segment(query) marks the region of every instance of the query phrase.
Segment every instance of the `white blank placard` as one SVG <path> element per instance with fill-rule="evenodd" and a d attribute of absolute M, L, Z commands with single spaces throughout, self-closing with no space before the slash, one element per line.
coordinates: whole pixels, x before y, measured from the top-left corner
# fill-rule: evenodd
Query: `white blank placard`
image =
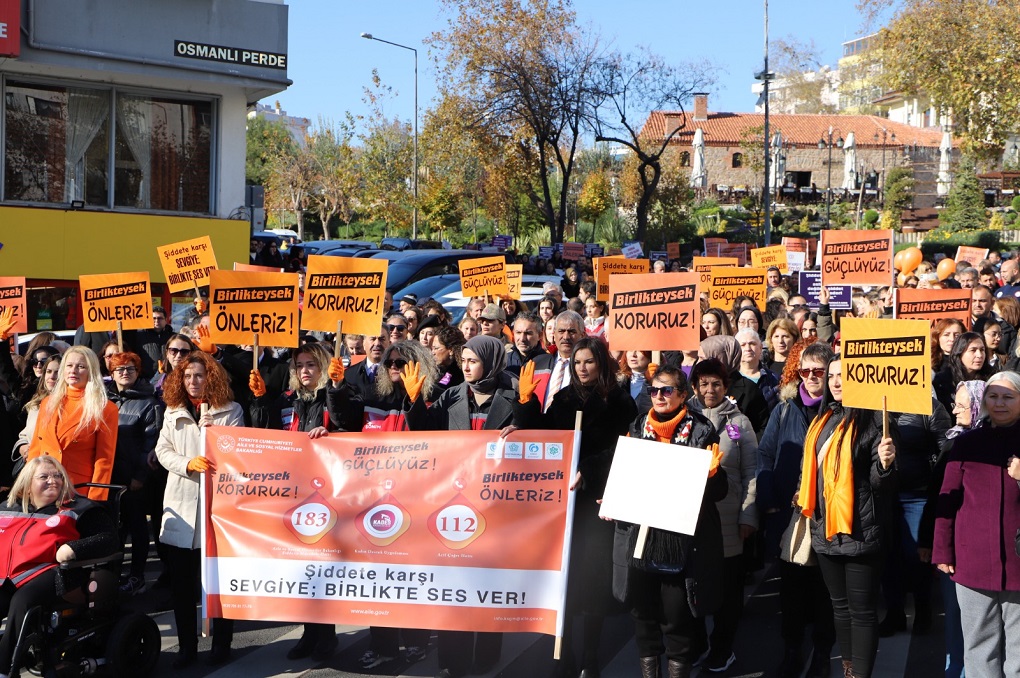
<path fill-rule="evenodd" d="M 620 436 L 600 510 L 600 516 L 693 536 L 696 528 L 712 455 L 707 450 Z"/>

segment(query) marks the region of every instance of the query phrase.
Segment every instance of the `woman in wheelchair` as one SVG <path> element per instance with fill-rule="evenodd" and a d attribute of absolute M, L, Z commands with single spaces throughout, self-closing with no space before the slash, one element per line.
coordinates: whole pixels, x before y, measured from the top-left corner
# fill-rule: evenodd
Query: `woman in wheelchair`
<path fill-rule="evenodd" d="M 67 561 L 100 558 L 114 553 L 120 548 L 115 522 L 103 507 L 76 493 L 66 470 L 53 456 L 41 456 L 30 460 L 17 478 L 0 515 L 0 615 L 7 618 L 6 631 L 0 639 L 0 678 L 10 673 L 14 645 L 26 612 L 34 606 L 57 600 L 58 596 L 75 585 L 58 577 L 58 565 Z"/>

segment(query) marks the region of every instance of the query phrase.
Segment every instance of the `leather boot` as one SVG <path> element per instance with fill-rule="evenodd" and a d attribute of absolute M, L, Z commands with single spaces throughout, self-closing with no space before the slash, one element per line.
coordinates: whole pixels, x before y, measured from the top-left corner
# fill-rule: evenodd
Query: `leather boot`
<path fill-rule="evenodd" d="M 690 678 L 692 670 L 692 665 L 686 662 L 682 662 L 671 658 L 668 662 L 668 678 Z"/>
<path fill-rule="evenodd" d="M 854 678 L 852 668 L 852 661 L 844 659 L 842 662 L 843 674 L 843 678 Z"/>
<path fill-rule="evenodd" d="M 641 670 L 641 678 L 661 678 L 661 671 L 660 656 L 652 656 L 650 657 L 643 657 L 639 658 L 639 663 Z"/>

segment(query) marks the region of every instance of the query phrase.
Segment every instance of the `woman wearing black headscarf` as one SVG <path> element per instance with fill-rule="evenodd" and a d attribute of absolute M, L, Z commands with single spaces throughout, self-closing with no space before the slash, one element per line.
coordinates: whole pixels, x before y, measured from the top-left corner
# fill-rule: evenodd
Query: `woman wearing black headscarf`
<path fill-rule="evenodd" d="M 612 560 L 604 555 L 612 552 L 614 536 L 613 524 L 600 520 L 598 500 L 603 496 L 618 437 L 626 435 L 638 412 L 629 390 L 621 389 L 615 377 L 619 364 L 610 357 L 604 340 L 586 336 L 574 345 L 570 361 L 569 385 L 556 392 L 551 404 L 544 414 L 534 390 L 539 384 L 534 378 L 534 362 L 525 363 L 520 378 L 520 399 L 514 403 L 514 423 L 521 429 L 574 430 L 576 413 L 580 411 L 582 434 L 579 453 L 578 472 L 570 489 L 577 490 L 567 596 L 565 633 L 563 643 L 567 655 L 558 670 L 564 676 L 572 669 L 571 632 L 573 615 L 584 615 L 584 624 L 582 677 L 589 678 L 598 676 L 598 649 L 604 616 L 617 608 L 612 596 Z"/>
<path fill-rule="evenodd" d="M 401 374 L 407 394 L 405 420 L 410 430 L 446 430 L 453 431 L 482 430 L 499 431 L 511 424 L 516 393 L 509 375 L 504 372 L 506 352 L 503 343 L 494 337 L 479 335 L 469 340 L 462 350 L 462 365 L 465 381 L 446 390 L 429 406 L 420 395 L 424 378 L 419 374 L 420 366 L 416 363 L 409 363 Z M 486 673 L 496 665 L 501 654 L 502 634 L 455 631 L 438 631 L 438 657 L 441 676 L 455 678 L 471 673 Z"/>

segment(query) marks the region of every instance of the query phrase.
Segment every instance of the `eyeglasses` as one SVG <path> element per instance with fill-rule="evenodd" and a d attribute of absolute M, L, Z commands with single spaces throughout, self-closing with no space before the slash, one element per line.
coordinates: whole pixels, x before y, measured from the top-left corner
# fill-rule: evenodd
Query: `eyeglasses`
<path fill-rule="evenodd" d="M 167 349 L 168 355 L 173 355 L 186 356 L 190 354 L 191 350 L 190 348 L 177 348 L 171 347 Z"/>
<path fill-rule="evenodd" d="M 402 358 L 392 359 L 385 360 L 383 364 L 386 369 L 391 369 L 395 367 L 398 369 L 403 369 L 408 363 L 408 361 Z"/>
<path fill-rule="evenodd" d="M 128 366 L 124 367 L 116 368 L 111 371 L 118 374 L 123 375 L 131 374 L 136 372 L 136 368 L 132 366 Z"/>
<path fill-rule="evenodd" d="M 806 368 L 798 370 L 799 375 L 804 379 L 808 378 L 812 376 L 816 378 L 821 378 L 826 375 L 826 370 L 823 368 Z"/>
<path fill-rule="evenodd" d="M 656 387 L 650 386 L 648 390 L 650 395 L 653 397 L 657 397 L 661 394 L 663 397 L 668 398 L 673 396 L 677 389 L 677 387 L 673 386 Z"/>
<path fill-rule="evenodd" d="M 58 473 L 56 474 L 42 474 L 35 476 L 35 480 L 45 483 L 47 483 L 51 481 L 59 483 L 63 483 L 63 477 Z"/>
<path fill-rule="evenodd" d="M 387 331 L 391 333 L 396 332 L 403 332 L 407 330 L 407 325 L 397 324 L 387 324 L 383 326 Z"/>

